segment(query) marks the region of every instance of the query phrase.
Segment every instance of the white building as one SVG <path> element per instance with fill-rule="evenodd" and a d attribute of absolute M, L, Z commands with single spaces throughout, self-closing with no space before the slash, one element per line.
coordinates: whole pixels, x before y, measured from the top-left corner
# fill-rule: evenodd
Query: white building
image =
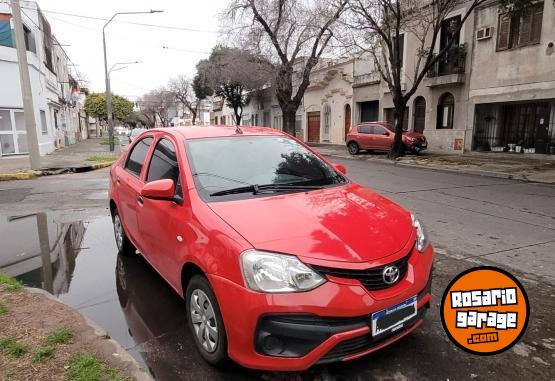
<path fill-rule="evenodd" d="M 78 100 L 79 85 L 70 77 L 69 58 L 52 34 L 50 26 L 36 2 L 28 1 L 21 1 L 24 28 L 36 123 L 40 154 L 44 155 L 53 151 L 57 148 L 62 148 L 88 136 L 86 125 L 79 128 L 79 121 L 84 119 L 84 114 L 79 112 L 82 105 Z M 23 106 L 12 16 L 9 3 L 0 3 L 0 156 L 28 153 L 26 129 L 24 122 Z"/>

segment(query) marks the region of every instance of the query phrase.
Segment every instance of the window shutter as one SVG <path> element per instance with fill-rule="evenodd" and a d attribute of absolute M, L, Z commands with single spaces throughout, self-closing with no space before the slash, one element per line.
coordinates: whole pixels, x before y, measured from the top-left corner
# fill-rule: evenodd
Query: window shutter
<path fill-rule="evenodd" d="M 497 51 L 505 50 L 509 49 L 510 30 L 511 26 L 511 17 L 507 14 L 503 14 L 499 16 L 498 36 L 497 45 Z"/>
<path fill-rule="evenodd" d="M 520 25 L 518 44 L 518 46 L 526 45 L 530 43 L 531 41 L 532 27 L 532 23 L 533 13 L 531 13 L 521 18 Z"/>
<path fill-rule="evenodd" d="M 539 43 L 541 39 L 541 33 L 543 17 L 543 13 L 544 3 L 536 4 L 532 10 L 531 17 L 532 17 L 530 43 Z"/>

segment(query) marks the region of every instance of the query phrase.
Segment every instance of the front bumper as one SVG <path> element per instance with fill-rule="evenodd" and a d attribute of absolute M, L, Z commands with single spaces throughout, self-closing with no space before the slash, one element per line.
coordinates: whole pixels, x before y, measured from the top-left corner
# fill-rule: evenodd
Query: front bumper
<path fill-rule="evenodd" d="M 389 289 L 370 291 L 355 282 L 338 283 L 329 281 L 311 292 L 287 294 L 266 294 L 254 292 L 220 277 L 208 276 L 220 305 L 228 338 L 228 353 L 233 360 L 248 368 L 281 371 L 302 371 L 316 364 L 350 360 L 378 350 L 398 340 L 418 327 L 431 300 L 431 272 L 434 253 L 431 245 L 424 253 L 412 252 L 407 273 L 401 281 Z M 384 337 L 374 338 L 371 333 L 370 317 L 372 313 L 388 308 L 410 298 L 418 294 L 417 316 L 404 323 L 402 329 Z"/>

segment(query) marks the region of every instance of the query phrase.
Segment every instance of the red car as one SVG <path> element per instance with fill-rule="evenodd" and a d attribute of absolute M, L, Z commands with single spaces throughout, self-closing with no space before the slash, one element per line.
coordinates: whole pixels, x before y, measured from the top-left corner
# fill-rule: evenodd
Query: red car
<path fill-rule="evenodd" d="M 184 308 L 199 351 L 210 364 L 221 365 L 229 358 L 246 367 L 269 370 L 300 371 L 317 364 L 355 359 L 389 345 L 417 328 L 430 304 L 431 273 L 434 253 L 421 223 L 411 213 L 378 194 L 355 183 L 346 176 L 344 166 L 332 164 L 298 140 L 278 131 L 264 128 L 192 127 L 144 131 L 110 170 L 110 204 L 116 241 L 120 253 L 140 253 L 185 300 Z"/>
<path fill-rule="evenodd" d="M 388 122 L 374 122 L 370 123 L 363 123 L 352 127 L 348 134 L 346 139 L 348 151 L 352 155 L 358 154 L 361 149 L 370 150 L 389 151 L 394 141 L 394 128 Z M 416 132 L 408 132 L 404 131 L 402 137 L 403 144 L 406 150 L 412 153 L 417 154 L 426 149 L 427 149 L 427 141 L 423 134 Z"/>

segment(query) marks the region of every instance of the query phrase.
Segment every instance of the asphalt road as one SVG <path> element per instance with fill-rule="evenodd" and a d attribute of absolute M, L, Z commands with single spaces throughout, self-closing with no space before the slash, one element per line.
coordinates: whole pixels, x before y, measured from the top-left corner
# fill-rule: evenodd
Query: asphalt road
<path fill-rule="evenodd" d="M 412 210 L 425 222 L 437 251 L 433 289 L 434 303 L 421 329 L 385 350 L 351 363 L 315 368 L 301 374 L 282 374 L 255 372 L 236 367 L 224 372 L 214 370 L 201 361 L 193 346 L 192 339 L 184 325 L 183 303 L 140 258 L 117 258 L 106 205 L 107 170 L 78 174 L 47 177 L 29 181 L 0 183 L 0 262 L 22 261 L 18 243 L 41 235 L 26 225 L 15 231 L 9 227 L 8 217 L 44 212 L 56 227 L 50 235 L 58 234 L 64 247 L 73 247 L 68 280 L 53 283 L 56 294 L 67 303 L 74 306 L 106 328 L 112 337 L 121 342 L 157 379 L 222 380 L 266 379 L 270 380 L 467 380 L 555 379 L 555 335 L 552 322 L 552 312 L 555 308 L 555 187 L 488 178 L 401 167 L 381 163 L 333 159 L 346 165 L 349 176 L 354 180 L 377 191 Z M 509 270 L 522 281 L 530 298 L 532 312 L 527 332 L 517 346 L 505 353 L 490 357 L 473 356 L 462 352 L 449 342 L 442 329 L 438 311 L 438 304 L 444 289 L 452 278 L 463 270 L 482 264 L 492 264 Z"/>

